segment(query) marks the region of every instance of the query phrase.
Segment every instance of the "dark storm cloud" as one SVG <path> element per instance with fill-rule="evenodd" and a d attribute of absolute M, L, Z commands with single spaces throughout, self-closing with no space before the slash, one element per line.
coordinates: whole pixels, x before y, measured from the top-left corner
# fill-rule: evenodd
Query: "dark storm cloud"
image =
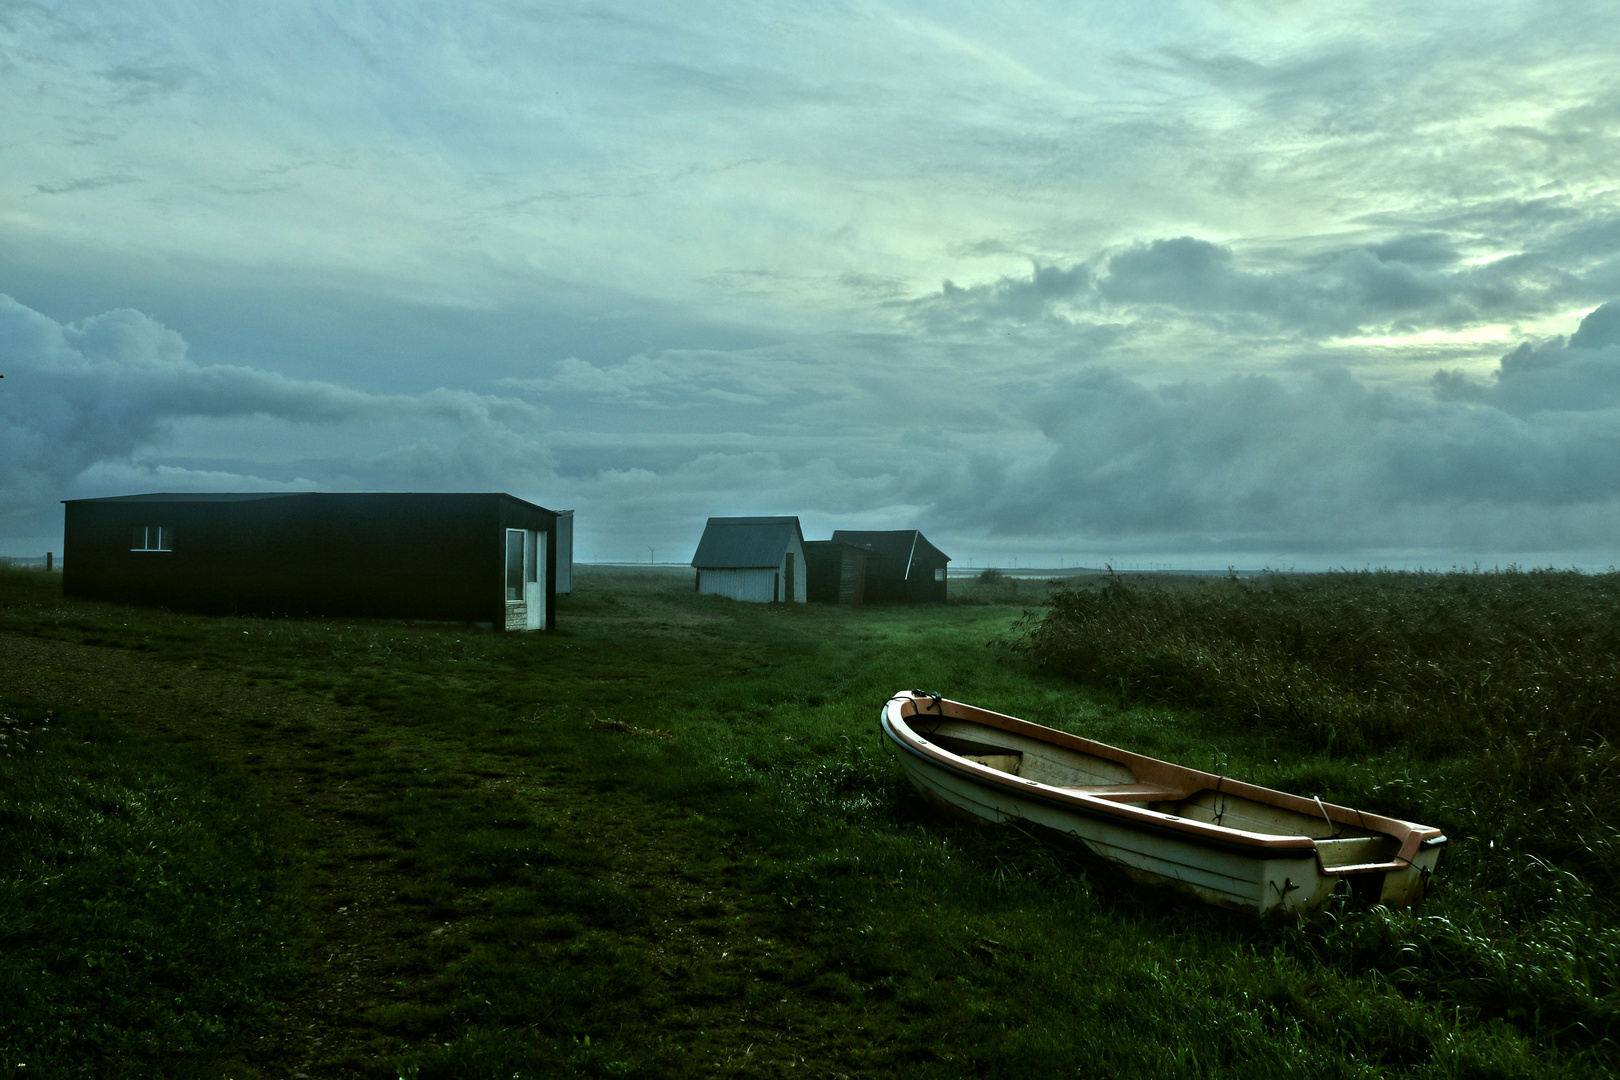
<path fill-rule="evenodd" d="M 1525 348 L 1507 356 L 1495 384 L 1473 383 L 1451 374 L 1436 377 L 1436 395 L 1372 388 L 1341 369 L 1301 377 L 1247 376 L 1155 387 L 1106 368 L 1086 369 L 1055 384 L 1029 416 L 1049 442 L 1050 454 L 1039 462 L 982 455 L 914 493 L 943 519 L 966 518 L 992 534 L 1015 536 L 1062 532 L 1096 542 L 1161 543 L 1179 551 L 1274 550 L 1305 552 L 1383 550 L 1445 542 L 1472 551 L 1548 550 L 1556 546 L 1606 548 L 1620 511 L 1620 303 L 1590 315 L 1570 341 Z M 1582 413 L 1551 413 L 1529 402 L 1583 400 Z"/>
<path fill-rule="evenodd" d="M 939 292 L 911 305 L 921 324 L 934 329 L 984 328 L 993 324 L 1082 323 L 1155 312 L 1157 321 L 1177 317 L 1234 333 L 1285 333 L 1309 339 L 1469 326 L 1553 310 L 1620 287 L 1620 258 L 1608 241 L 1620 237 L 1620 222 L 1577 218 L 1538 238 L 1533 248 L 1486 259 L 1466 258 L 1461 237 L 1431 230 L 1395 234 L 1384 240 L 1303 255 L 1259 250 L 1247 254 L 1191 236 L 1153 240 L 1068 266 L 1035 264 L 1029 277 L 1008 277 L 966 288 L 947 281 Z"/>
<path fill-rule="evenodd" d="M 65 326 L 0 294 L 0 357 L 6 378 L 0 385 L 0 515 L 38 516 L 78 479 L 99 468 L 136 465 L 140 456 L 164 444 L 177 423 L 206 419 L 266 418 L 292 425 L 284 436 L 294 457 L 301 431 L 351 429 L 352 461 L 384 487 L 453 485 L 544 473 L 550 459 L 539 438 L 547 422 L 544 409 L 516 400 L 441 389 L 415 395 L 380 395 L 245 367 L 195 364 L 180 336 L 144 314 L 125 308 Z M 187 479 L 182 469 L 163 473 L 170 483 L 208 487 L 219 483 L 205 474 Z M 236 484 L 255 481 L 252 475 L 231 477 Z"/>
<path fill-rule="evenodd" d="M 1316 334 L 1348 334 L 1432 307 L 1459 291 L 1442 273 L 1404 261 L 1397 245 L 1392 255 L 1367 247 L 1346 249 L 1296 265 L 1260 270 L 1244 269 L 1228 248 L 1188 237 L 1153 242 L 1112 256 L 1097 292 L 1108 303 L 1156 305 L 1219 318 L 1253 316 Z"/>
<path fill-rule="evenodd" d="M 1343 249 L 1327 255 L 1252 268 L 1243 266 L 1231 249 L 1189 236 L 1135 245 L 1099 261 L 1096 269 L 1082 263 L 1066 267 L 1036 265 L 1029 279 L 1005 278 L 988 285 L 962 289 L 950 282 L 920 307 L 927 323 L 937 326 L 998 321 L 1031 322 L 1054 316 L 1093 317 L 1134 308 L 1157 308 L 1234 326 L 1258 323 L 1320 335 L 1349 334 L 1456 300 L 1466 289 L 1459 277 L 1444 272 L 1457 256 L 1430 236 L 1373 246 Z"/>
<path fill-rule="evenodd" d="M 1488 381 L 1475 380 L 1458 371 L 1439 371 L 1432 381 L 1437 397 L 1445 400 L 1483 403 L 1517 416 L 1549 411 L 1586 412 L 1620 407 L 1620 302 L 1610 302 L 1589 313 L 1569 340 L 1558 339 L 1538 345 L 1527 342 L 1504 357 Z"/>
<path fill-rule="evenodd" d="M 1078 264 L 1067 267 L 1044 266 L 1036 263 L 1028 279 L 1005 277 L 987 285 L 962 287 L 949 280 L 944 282 L 940 293 L 919 308 L 925 321 L 937 326 L 1004 321 L 1032 322 L 1044 319 L 1063 306 L 1082 301 L 1090 296 L 1094 284 L 1092 272 L 1087 266 Z"/>
<path fill-rule="evenodd" d="M 1426 214 L 1379 214 L 1366 216 L 1358 223 L 1383 230 L 1426 230 L 1432 235 L 1450 237 L 1453 243 L 1496 253 L 1497 258 L 1456 269 L 1456 279 L 1481 317 L 1513 321 L 1532 315 L 1596 305 L 1620 292 L 1620 215 L 1606 202 L 1581 201 L 1563 194 L 1534 199 L 1485 200 Z"/>

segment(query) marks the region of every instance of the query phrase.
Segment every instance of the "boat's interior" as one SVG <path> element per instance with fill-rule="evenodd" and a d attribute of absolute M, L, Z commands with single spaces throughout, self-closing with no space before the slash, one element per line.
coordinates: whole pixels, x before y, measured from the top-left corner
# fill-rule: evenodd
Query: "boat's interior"
<path fill-rule="evenodd" d="M 916 734 L 928 742 L 961 757 L 996 770 L 1063 790 L 1142 807 L 1168 815 L 1251 832 L 1288 836 L 1307 836 L 1315 839 L 1325 866 L 1334 867 L 1386 861 L 1393 857 L 1399 842 L 1392 836 L 1329 818 L 1325 809 L 1316 815 L 1209 787 L 1207 775 L 1170 766 L 1169 771 L 1188 774 L 1181 787 L 1143 781 L 1123 762 L 965 720 L 919 716 L 907 718 Z"/>

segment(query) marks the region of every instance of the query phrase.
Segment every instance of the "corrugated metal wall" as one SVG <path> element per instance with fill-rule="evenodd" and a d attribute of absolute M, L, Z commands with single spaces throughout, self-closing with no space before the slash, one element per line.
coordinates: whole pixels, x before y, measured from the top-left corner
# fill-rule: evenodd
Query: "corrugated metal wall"
<path fill-rule="evenodd" d="M 771 603 L 779 600 L 803 603 L 807 601 L 807 577 L 802 550 L 795 544 L 795 550 L 789 553 L 794 563 L 791 579 L 793 594 L 790 598 L 784 595 L 789 579 L 785 558 L 782 566 L 776 568 L 698 569 L 697 590 L 700 594 L 725 596 L 738 601 L 762 603 Z"/>
<path fill-rule="evenodd" d="M 700 594 L 725 596 L 738 601 L 765 603 L 774 602 L 779 571 L 767 569 L 705 569 L 698 571 L 698 590 Z"/>

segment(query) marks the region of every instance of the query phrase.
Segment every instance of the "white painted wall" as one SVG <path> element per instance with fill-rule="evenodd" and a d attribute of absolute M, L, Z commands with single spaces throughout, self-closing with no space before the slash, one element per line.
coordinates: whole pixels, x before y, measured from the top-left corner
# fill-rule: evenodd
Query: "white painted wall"
<path fill-rule="evenodd" d="M 767 569 L 707 569 L 699 571 L 698 593 L 708 595 L 722 595 L 738 601 L 766 603 L 772 602 L 775 583 L 774 571 Z"/>
<path fill-rule="evenodd" d="M 761 568 L 741 569 L 706 569 L 698 571 L 698 593 L 708 595 L 720 595 L 744 602 L 770 603 L 776 600 L 776 590 L 786 578 L 786 556 L 783 561 L 775 570 Z M 794 558 L 794 586 L 791 602 L 807 603 L 807 588 L 803 548 L 795 539 L 791 552 Z"/>

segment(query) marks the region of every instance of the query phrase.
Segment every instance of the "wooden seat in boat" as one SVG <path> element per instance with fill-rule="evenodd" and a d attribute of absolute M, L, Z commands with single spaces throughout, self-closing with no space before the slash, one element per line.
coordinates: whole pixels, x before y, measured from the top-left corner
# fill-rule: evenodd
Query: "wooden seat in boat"
<path fill-rule="evenodd" d="M 1392 856 L 1396 843 L 1386 835 L 1319 839 L 1315 841 L 1324 866 L 1341 869 L 1357 865 L 1380 864 Z"/>

